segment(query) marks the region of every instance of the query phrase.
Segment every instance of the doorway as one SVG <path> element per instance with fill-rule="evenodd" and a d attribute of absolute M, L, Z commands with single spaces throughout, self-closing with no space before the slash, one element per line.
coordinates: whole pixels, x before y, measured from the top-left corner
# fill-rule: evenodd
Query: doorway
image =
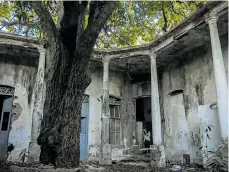
<path fill-rule="evenodd" d="M 11 113 L 12 106 L 13 100 L 13 96 L 7 95 L 0 95 L 0 161 L 4 161 L 6 159 L 8 143 L 9 133 L 10 129 Z"/>
<path fill-rule="evenodd" d="M 140 146 L 145 148 L 150 146 L 145 142 L 144 141 L 144 133 L 143 131 L 144 129 L 148 132 L 146 133 L 150 132 L 150 141 L 151 145 L 153 143 L 152 136 L 152 125 L 151 108 L 151 97 L 144 97 L 136 99 L 136 113 L 137 131 L 137 141 Z"/>
<path fill-rule="evenodd" d="M 85 161 L 87 159 L 88 151 L 88 124 L 89 108 L 89 96 L 85 95 L 84 94 L 84 99 L 82 104 L 81 113 L 81 123 L 80 140 L 80 159 L 81 161 Z"/>

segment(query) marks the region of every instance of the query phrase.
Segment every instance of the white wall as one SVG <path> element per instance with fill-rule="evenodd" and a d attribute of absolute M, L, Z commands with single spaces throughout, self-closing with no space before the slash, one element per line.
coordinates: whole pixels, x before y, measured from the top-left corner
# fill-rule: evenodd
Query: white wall
<path fill-rule="evenodd" d="M 13 144 L 15 148 L 14 149 L 11 153 L 8 158 L 8 160 L 13 161 L 20 161 L 19 153 L 20 154 L 23 148 L 28 150 L 30 140 L 31 132 L 32 112 L 30 108 L 32 103 L 32 95 L 37 68 L 33 67 L 4 63 L 0 63 L 0 84 L 7 85 L 15 87 L 15 96 L 16 96 L 13 102 L 13 104 L 19 106 L 18 114 L 17 118 L 15 118 L 11 117 L 12 124 L 11 125 L 11 129 L 9 135 L 9 143 Z M 15 119 L 14 121 L 12 120 Z"/>
<path fill-rule="evenodd" d="M 146 81 L 144 82 L 140 82 L 132 84 L 132 97 L 135 98 L 143 96 L 150 96 L 151 94 L 151 83 L 150 81 Z"/>
<path fill-rule="evenodd" d="M 98 159 L 100 155 L 101 132 L 101 115 L 102 101 L 101 97 L 103 94 L 103 74 L 102 70 L 93 70 L 91 73 L 92 80 L 85 92 L 85 94 L 89 95 L 89 113 L 88 144 L 89 148 L 88 153 L 88 160 L 98 160 Z M 120 73 L 116 72 L 111 72 L 110 70 L 109 77 L 110 82 L 109 89 L 109 94 L 114 96 L 119 97 L 121 96 L 121 92 L 122 76 Z"/>
<path fill-rule="evenodd" d="M 211 111 L 218 115 L 217 111 L 209 109 L 202 110 L 203 114 L 198 114 L 198 109 L 204 105 L 209 105 L 216 102 L 216 93 L 211 48 L 208 46 L 206 54 L 191 54 L 192 60 L 181 66 L 171 66 L 171 68 L 167 68 L 163 73 L 162 78 L 163 105 L 165 121 L 164 126 L 164 141 L 167 159 L 171 161 L 182 161 L 183 157 L 183 154 L 190 154 L 191 162 L 201 163 L 202 159 L 202 151 L 199 149 L 202 145 L 203 140 L 200 131 L 200 118 L 202 118 L 206 123 L 214 125 L 212 133 L 219 133 L 219 124 L 214 115 L 209 115 L 207 118 L 205 112 Z M 170 91 L 182 89 L 184 93 L 179 95 L 169 96 Z M 209 145 L 217 145 L 219 142 L 219 138 L 215 137 L 209 141 Z M 227 47 L 222 47 L 223 51 L 225 62 L 227 64 L 228 51 Z M 216 121 L 214 124 L 210 121 Z M 215 146 L 211 146 L 213 150 Z"/>

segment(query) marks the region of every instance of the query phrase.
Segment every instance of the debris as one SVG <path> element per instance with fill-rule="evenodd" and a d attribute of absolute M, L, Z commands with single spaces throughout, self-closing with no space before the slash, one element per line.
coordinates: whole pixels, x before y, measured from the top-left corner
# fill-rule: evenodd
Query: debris
<path fill-rule="evenodd" d="M 180 172 L 182 168 L 181 167 L 180 165 L 173 165 L 173 167 L 169 169 L 171 170 L 169 171 L 176 172 Z"/>

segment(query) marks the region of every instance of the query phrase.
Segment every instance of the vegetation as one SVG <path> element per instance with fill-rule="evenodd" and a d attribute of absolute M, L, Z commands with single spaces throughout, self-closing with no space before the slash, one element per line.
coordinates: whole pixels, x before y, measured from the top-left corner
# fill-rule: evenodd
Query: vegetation
<path fill-rule="evenodd" d="M 218 149 L 215 151 L 208 151 L 207 157 L 208 157 L 206 166 L 210 171 L 211 172 L 227 172 L 228 170 L 228 143 L 224 143 L 220 145 L 219 145 Z"/>
<path fill-rule="evenodd" d="M 32 36 L 45 39 L 45 49 L 50 53 L 46 61 L 46 96 L 40 134 L 38 138 L 38 142 L 41 146 L 41 150 L 40 161 L 45 164 L 51 163 L 55 166 L 60 167 L 73 167 L 78 166 L 79 161 L 80 116 L 83 93 L 90 83 L 91 79 L 88 69 L 90 58 L 94 47 L 102 49 L 117 47 L 123 47 L 149 43 L 150 42 L 169 30 L 178 23 L 192 13 L 198 8 L 202 6 L 204 2 L 199 2 L 171 1 L 166 2 L 146 1 L 139 2 L 135 1 L 108 2 L 108 1 L 43 1 L 12 1 L 6 0 L 1 2 L 0 11 L 0 30 L 28 36 Z"/>
<path fill-rule="evenodd" d="M 205 1 L 130 1 L 122 0 L 120 8 L 116 9 L 115 11 L 108 21 L 103 27 L 96 43 L 95 48 L 104 49 L 133 46 L 146 44 L 152 41 L 171 29 L 185 18 L 189 16 L 199 8 L 202 7 Z M 1 2 L 0 13 L 0 30 L 6 31 L 22 35 L 43 38 L 43 31 L 38 22 L 38 18 L 36 15 L 35 11 L 24 5 L 26 3 L 5 1 Z M 55 24 L 58 24 L 57 10 L 55 1 L 43 1 L 51 14 Z M 84 27 L 87 28 L 89 13 L 87 10 L 85 17 Z"/>

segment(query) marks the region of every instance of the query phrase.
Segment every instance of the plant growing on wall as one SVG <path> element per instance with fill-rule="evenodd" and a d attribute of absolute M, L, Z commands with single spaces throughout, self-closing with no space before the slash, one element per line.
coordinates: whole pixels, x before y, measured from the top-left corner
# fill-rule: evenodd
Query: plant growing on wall
<path fill-rule="evenodd" d="M 6 160 L 10 154 L 14 149 L 14 145 L 10 143 L 8 144 L 7 153 L 7 157 Z"/>
<path fill-rule="evenodd" d="M 207 159 L 206 162 L 205 167 L 211 171 L 209 172 L 223 172 L 228 171 L 228 158 L 227 154 L 228 150 L 228 142 L 224 142 L 220 145 L 218 147 L 216 150 L 217 151 L 209 150 L 208 149 L 208 144 L 211 139 L 209 135 L 212 130 L 213 125 L 208 125 L 202 121 L 202 118 L 200 121 L 200 130 L 201 140 L 202 146 L 198 149 L 203 149 L 203 156 L 204 160 L 205 158 Z"/>
<path fill-rule="evenodd" d="M 206 166 L 210 171 L 211 172 L 224 172 L 228 171 L 228 155 L 227 157 L 228 149 L 228 143 L 224 143 L 218 146 L 220 147 L 215 151 L 208 151 L 208 152 L 210 155 L 208 159 L 207 158 L 207 162 Z"/>
<path fill-rule="evenodd" d="M 201 146 L 202 145 L 199 149 L 208 148 L 208 141 L 212 139 L 210 138 L 209 134 L 211 131 L 213 126 L 205 123 L 205 122 L 202 121 L 202 118 L 200 121 L 200 132 L 201 140 L 200 138 L 201 142 Z M 205 140 L 205 144 L 204 142 Z"/>

